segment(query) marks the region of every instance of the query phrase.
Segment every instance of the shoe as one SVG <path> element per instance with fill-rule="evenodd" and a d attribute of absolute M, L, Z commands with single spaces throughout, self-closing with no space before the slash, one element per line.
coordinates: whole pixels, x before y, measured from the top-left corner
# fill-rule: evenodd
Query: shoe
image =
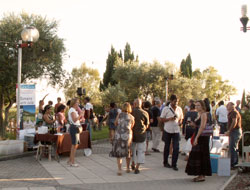
<path fill-rule="evenodd" d="M 160 152 L 160 150 L 158 149 L 153 148 L 151 149 L 155 152 Z"/>
<path fill-rule="evenodd" d="M 133 165 L 131 165 L 131 169 L 134 170 L 135 170 L 135 166 Z"/>
<path fill-rule="evenodd" d="M 128 168 L 127 167 L 126 173 L 130 173 L 131 170 Z"/>
<path fill-rule="evenodd" d="M 148 152 L 145 152 L 145 155 L 152 155 Z"/>
<path fill-rule="evenodd" d="M 197 177 L 193 179 L 192 178 L 192 182 L 204 182 L 205 180 L 205 178 L 201 178 Z"/>
<path fill-rule="evenodd" d="M 118 176 L 122 176 L 122 171 L 118 171 L 117 174 Z"/>
<path fill-rule="evenodd" d="M 235 166 L 231 166 L 231 170 L 236 170 L 238 168 Z"/>
<path fill-rule="evenodd" d="M 74 167 L 78 167 L 80 165 L 76 164 L 72 164 L 69 166 Z"/>
<path fill-rule="evenodd" d="M 172 166 L 173 170 L 178 171 L 178 170 L 177 166 L 173 166 L 173 168 Z"/>
<path fill-rule="evenodd" d="M 137 174 L 141 173 L 140 172 L 140 170 L 139 169 L 135 169 L 134 173 Z"/>
<path fill-rule="evenodd" d="M 167 163 L 168 164 L 164 164 L 164 167 L 168 168 L 172 168 L 172 166 L 171 165 Z"/>

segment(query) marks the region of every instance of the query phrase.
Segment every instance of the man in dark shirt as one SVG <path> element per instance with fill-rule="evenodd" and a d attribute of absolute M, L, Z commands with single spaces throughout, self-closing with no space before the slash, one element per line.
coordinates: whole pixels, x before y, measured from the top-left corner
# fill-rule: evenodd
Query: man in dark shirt
<path fill-rule="evenodd" d="M 160 112 L 161 102 L 158 100 L 155 101 L 155 106 L 153 106 L 151 110 L 153 114 L 153 123 L 150 124 L 152 131 L 152 141 L 153 145 L 152 146 L 152 150 L 155 152 L 160 152 L 158 148 L 160 141 L 161 135 L 162 133 L 160 127 L 158 125 L 158 121 L 160 120 L 161 110 Z"/>
<path fill-rule="evenodd" d="M 242 134 L 241 123 L 241 116 L 237 110 L 236 111 L 234 103 L 230 102 L 227 104 L 228 116 L 228 130 L 225 134 L 229 136 L 229 153 L 231 157 L 231 167 L 234 168 L 238 163 L 238 152 L 237 154 L 238 149 L 238 145 Z"/>
<path fill-rule="evenodd" d="M 135 123 L 133 129 L 133 138 L 132 149 L 133 153 L 132 162 L 132 169 L 135 169 L 135 174 L 136 174 L 140 173 L 139 168 L 140 164 L 143 164 L 145 161 L 145 155 L 146 141 L 146 129 L 148 128 L 149 124 L 149 118 L 148 113 L 141 108 L 142 106 L 142 102 L 139 98 L 134 101 L 134 108 L 132 112 L 132 116 L 133 115 L 135 119 Z"/>

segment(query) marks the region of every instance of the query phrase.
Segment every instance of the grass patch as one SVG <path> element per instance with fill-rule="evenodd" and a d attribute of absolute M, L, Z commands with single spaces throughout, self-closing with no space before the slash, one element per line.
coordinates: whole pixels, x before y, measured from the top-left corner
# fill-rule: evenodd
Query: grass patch
<path fill-rule="evenodd" d="M 109 138 L 109 131 L 108 126 L 104 126 L 101 131 L 97 130 L 98 131 L 92 131 L 92 140 L 98 140 L 105 139 Z"/>

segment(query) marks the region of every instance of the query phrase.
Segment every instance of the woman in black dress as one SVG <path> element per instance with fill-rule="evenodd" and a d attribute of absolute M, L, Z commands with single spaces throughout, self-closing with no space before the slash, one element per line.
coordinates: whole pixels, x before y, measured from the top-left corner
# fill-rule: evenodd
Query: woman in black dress
<path fill-rule="evenodd" d="M 196 109 L 198 112 L 198 116 L 195 122 L 191 122 L 192 126 L 196 127 L 195 137 L 193 143 L 192 149 L 188 160 L 185 172 L 189 175 L 194 175 L 199 177 L 196 177 L 191 181 L 196 182 L 200 182 L 205 181 L 205 176 L 210 176 L 212 175 L 211 168 L 210 157 L 209 144 L 210 136 L 203 136 L 202 133 L 205 128 L 206 124 L 212 122 L 211 115 L 209 112 L 209 105 L 206 105 L 208 104 L 201 100 L 196 102 Z"/>

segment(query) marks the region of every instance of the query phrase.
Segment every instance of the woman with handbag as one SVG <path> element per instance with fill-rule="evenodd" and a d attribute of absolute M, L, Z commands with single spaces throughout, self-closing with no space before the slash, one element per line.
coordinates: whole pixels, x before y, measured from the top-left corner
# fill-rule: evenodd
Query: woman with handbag
<path fill-rule="evenodd" d="M 201 100 L 198 100 L 195 105 L 198 112 L 198 116 L 196 120 L 193 122 L 189 122 L 192 126 L 196 127 L 196 131 L 191 140 L 192 144 L 192 149 L 190 153 L 185 172 L 189 175 L 194 175 L 199 177 L 196 177 L 191 181 L 196 182 L 200 182 L 205 181 L 205 176 L 210 176 L 212 175 L 210 159 L 209 143 L 210 137 L 208 132 L 210 129 L 211 124 L 212 126 L 212 120 L 210 112 L 210 108 L 208 103 Z"/>
<path fill-rule="evenodd" d="M 79 101 L 78 98 L 73 98 L 70 103 L 70 108 L 68 112 L 68 118 L 70 125 L 69 131 L 70 133 L 72 144 L 69 161 L 68 160 L 68 164 L 73 167 L 78 167 L 78 166 L 75 162 L 75 153 L 78 146 L 79 143 L 80 145 L 80 134 L 82 130 L 80 123 L 80 120 L 83 115 L 82 114 L 83 112 L 80 113 L 80 116 L 77 111 L 79 105 Z"/>

